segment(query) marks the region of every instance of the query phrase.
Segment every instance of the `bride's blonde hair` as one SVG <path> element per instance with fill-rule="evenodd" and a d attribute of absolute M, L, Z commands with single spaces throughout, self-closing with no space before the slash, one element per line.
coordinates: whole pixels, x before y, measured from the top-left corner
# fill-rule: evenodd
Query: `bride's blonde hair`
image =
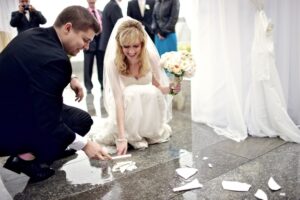
<path fill-rule="evenodd" d="M 141 23 L 136 20 L 132 19 L 127 19 L 129 20 L 124 21 L 119 27 L 115 38 L 117 43 L 115 62 L 118 71 L 123 75 L 128 75 L 130 74 L 129 67 L 129 63 L 127 59 L 122 50 L 122 46 L 132 45 L 136 42 L 141 42 L 141 51 L 138 60 L 141 68 L 140 69 L 140 75 L 142 76 L 146 74 L 149 70 L 150 67 L 148 53 L 147 55 L 146 48 L 147 36 L 145 32 Z"/>

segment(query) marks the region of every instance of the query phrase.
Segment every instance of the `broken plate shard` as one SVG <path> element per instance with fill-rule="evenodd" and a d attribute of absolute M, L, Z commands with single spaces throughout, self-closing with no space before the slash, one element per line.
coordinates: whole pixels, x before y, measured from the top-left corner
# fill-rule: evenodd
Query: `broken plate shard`
<path fill-rule="evenodd" d="M 173 189 L 174 192 L 186 190 L 189 190 L 198 188 L 202 188 L 203 186 L 203 185 L 199 183 L 198 179 L 197 179 L 193 180 L 193 181 L 186 184 L 182 186 L 174 188 Z"/>
<path fill-rule="evenodd" d="M 260 189 L 259 188 L 255 194 L 255 197 L 262 200 L 268 200 L 268 198 L 265 192 Z"/>
<path fill-rule="evenodd" d="M 127 158 L 131 157 L 131 154 L 127 154 L 123 155 L 115 156 L 111 157 L 113 161 L 114 160 L 119 159 Z"/>
<path fill-rule="evenodd" d="M 207 160 L 209 158 L 207 157 L 203 157 L 202 161 L 203 160 Z"/>
<path fill-rule="evenodd" d="M 274 177 L 270 177 L 269 182 L 268 180 L 268 185 L 271 190 L 276 191 L 282 188 L 281 187 L 281 186 L 277 184 L 277 182 L 272 178 Z"/>
<path fill-rule="evenodd" d="M 187 179 L 191 177 L 192 176 L 197 173 L 198 169 L 185 167 L 186 168 L 180 168 L 176 169 L 177 174 L 185 179 Z"/>
<path fill-rule="evenodd" d="M 222 183 L 223 189 L 228 190 L 235 191 L 239 191 L 243 192 L 244 191 L 248 191 L 250 189 L 251 185 L 246 183 L 244 183 L 233 181 L 222 181 Z"/>
<path fill-rule="evenodd" d="M 210 163 L 208 164 L 209 168 L 212 168 L 214 166 Z"/>
<path fill-rule="evenodd" d="M 127 169 L 127 171 L 131 171 L 138 168 L 136 167 L 135 162 L 131 161 L 125 161 L 123 162 L 119 162 L 114 165 L 112 169 L 113 172 L 120 171 L 122 173 L 124 173 Z"/>

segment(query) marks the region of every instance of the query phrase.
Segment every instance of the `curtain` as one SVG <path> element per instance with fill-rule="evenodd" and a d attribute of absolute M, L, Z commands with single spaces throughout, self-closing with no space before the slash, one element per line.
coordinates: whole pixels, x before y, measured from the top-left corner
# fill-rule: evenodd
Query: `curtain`
<path fill-rule="evenodd" d="M 247 136 L 247 128 L 245 116 L 245 102 L 249 90 L 251 69 L 250 68 L 250 56 L 254 33 L 254 19 L 256 8 L 250 0 L 190 0 L 191 9 L 195 15 L 186 16 L 188 24 L 191 28 L 191 37 L 192 51 L 195 57 L 197 64 L 197 71 L 191 82 L 191 97 L 192 121 L 204 123 L 214 128 L 215 131 L 237 141 L 244 140 Z M 300 85 L 300 70 L 299 55 L 300 45 L 299 36 L 300 32 L 299 15 L 295 12 L 300 9 L 300 1 L 296 0 L 265 0 L 264 4 L 264 8 L 268 17 L 272 20 L 274 27 L 275 59 L 283 90 L 288 109 L 288 113 L 296 124 L 300 124 L 300 97 L 299 93 Z"/>
<path fill-rule="evenodd" d="M 10 22 L 11 12 L 15 10 L 17 10 L 18 6 L 16 5 L 18 5 L 16 0 L 1 0 L 0 3 L 0 45 L 0 53 L 3 49 L 10 41 L 16 33 L 16 32 L 13 27 L 10 26 Z"/>

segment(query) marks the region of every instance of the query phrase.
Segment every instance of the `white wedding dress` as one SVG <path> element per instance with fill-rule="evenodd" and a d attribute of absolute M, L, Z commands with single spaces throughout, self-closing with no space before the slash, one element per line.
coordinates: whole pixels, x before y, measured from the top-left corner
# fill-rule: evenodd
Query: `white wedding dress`
<path fill-rule="evenodd" d="M 167 114 L 166 116 L 167 103 L 164 96 L 159 89 L 152 85 L 152 72 L 150 71 L 145 76 L 138 79 L 131 77 L 121 75 L 119 76 L 121 83 L 124 87 L 123 93 L 125 120 L 125 134 L 130 145 L 137 149 L 142 148 L 147 148 L 149 144 L 167 142 L 171 134 L 171 128 L 167 123 Z M 101 132 L 90 135 L 91 139 L 103 145 L 115 145 L 115 141 L 118 136 L 118 129 L 115 115 L 110 115 L 103 123 L 100 129 Z"/>
<path fill-rule="evenodd" d="M 118 28 L 124 21 L 134 19 L 127 17 L 125 17 L 118 20 L 111 34 L 106 51 L 104 61 L 104 104 L 109 116 L 100 125 L 100 132 L 90 134 L 90 139 L 103 145 L 115 145 L 118 137 L 118 129 L 116 111 L 116 104 L 123 105 L 124 111 L 125 136 L 127 139 L 129 144 L 137 149 L 142 148 L 147 148 L 149 144 L 160 143 L 168 141 L 171 134 L 171 128 L 167 123 L 172 119 L 172 97 L 169 95 L 163 95 L 161 91 L 152 84 L 153 77 L 163 86 L 169 86 L 169 80 L 165 73 L 159 64 L 160 58 L 155 46 L 148 36 L 147 45 L 146 46 L 149 58 L 150 68 L 147 74 L 137 79 L 132 76 L 126 76 L 122 75 L 118 72 L 114 61 L 116 50 L 116 43 L 115 39 Z"/>
<path fill-rule="evenodd" d="M 246 103 L 246 118 L 248 130 L 250 135 L 261 137 L 274 137 L 278 136 L 285 140 L 300 143 L 300 131 L 288 115 L 285 101 L 280 81 L 276 67 L 275 60 L 273 37 L 273 26 L 268 19 L 263 9 L 257 11 L 255 18 L 255 32 L 251 55 L 251 65 L 252 75 L 250 89 Z"/>

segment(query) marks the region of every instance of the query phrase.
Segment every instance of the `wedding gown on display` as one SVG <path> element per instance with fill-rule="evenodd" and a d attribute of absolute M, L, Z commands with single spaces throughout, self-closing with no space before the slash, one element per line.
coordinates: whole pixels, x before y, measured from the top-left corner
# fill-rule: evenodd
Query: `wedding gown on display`
<path fill-rule="evenodd" d="M 99 132 L 90 134 L 90 139 L 104 145 L 115 145 L 118 137 L 118 129 L 116 111 L 116 102 L 123 106 L 124 110 L 125 137 L 130 145 L 137 149 L 142 148 L 146 148 L 149 144 L 167 142 L 171 134 L 171 128 L 167 123 L 171 120 L 172 114 L 172 98 L 168 95 L 163 95 L 161 91 L 152 84 L 153 76 L 163 86 L 169 85 L 169 80 L 165 73 L 159 64 L 160 57 L 154 45 L 149 36 L 148 37 L 146 48 L 149 56 L 149 61 L 151 68 L 144 76 L 137 78 L 130 76 L 121 75 L 117 70 L 114 60 L 116 51 L 116 43 L 115 38 L 119 25 L 128 19 L 133 20 L 127 16 L 118 20 L 112 32 L 106 51 L 104 62 L 104 104 L 109 116 L 103 121 Z"/>
<path fill-rule="evenodd" d="M 274 137 L 278 136 L 285 140 L 300 143 L 300 131 L 288 115 L 282 88 L 276 67 L 273 38 L 273 25 L 271 24 L 263 10 L 258 10 L 255 16 L 255 32 L 251 55 L 251 62 L 252 78 L 249 92 L 246 104 L 246 118 L 248 130 L 250 135 L 261 137 Z"/>

